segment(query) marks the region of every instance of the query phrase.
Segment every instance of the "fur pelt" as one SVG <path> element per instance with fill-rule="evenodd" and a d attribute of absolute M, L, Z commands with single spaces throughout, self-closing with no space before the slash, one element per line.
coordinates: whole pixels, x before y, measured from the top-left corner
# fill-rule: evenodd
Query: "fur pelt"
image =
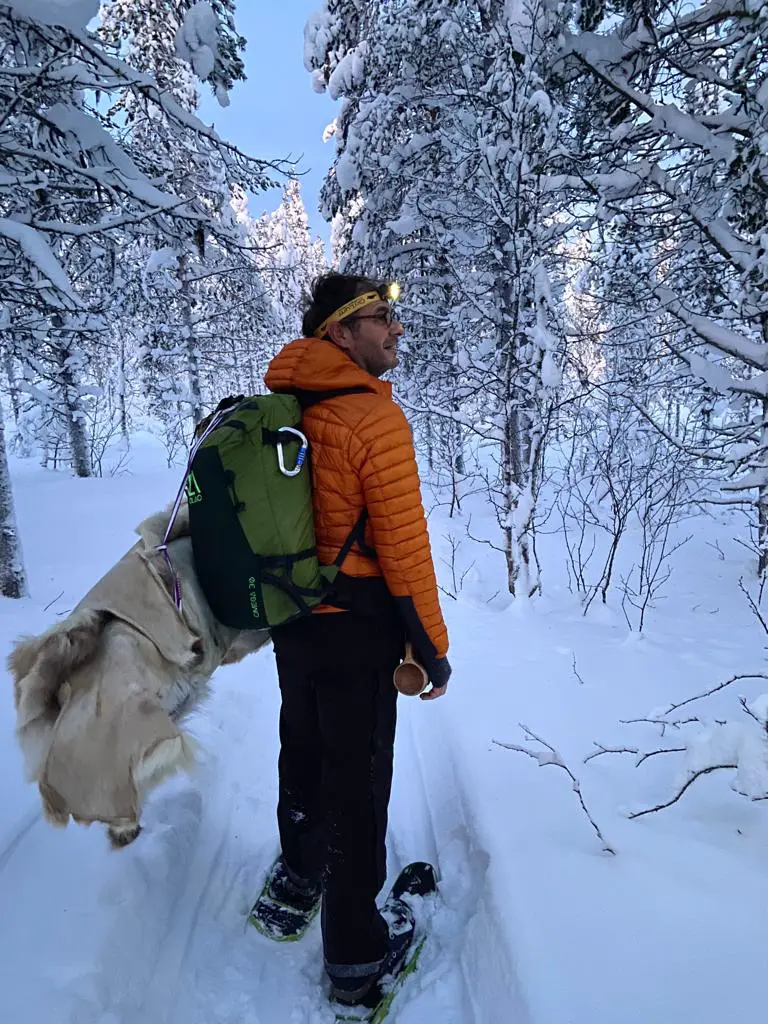
<path fill-rule="evenodd" d="M 146 793 L 171 774 L 192 767 L 195 744 L 179 727 L 184 715 L 201 704 L 216 667 L 237 661 L 269 642 L 267 631 L 238 632 L 216 622 L 200 589 L 194 569 L 186 509 L 183 505 L 169 542 L 169 554 L 182 586 L 183 610 L 180 614 L 171 597 L 171 571 L 159 550 L 168 520 L 167 510 L 149 517 L 138 526 L 139 542 L 93 587 L 71 614 L 39 636 L 19 639 L 8 659 L 14 682 L 17 738 L 23 752 L 28 777 L 37 782 L 46 818 L 55 825 L 66 825 L 71 817 L 79 822 L 105 821 L 114 846 L 126 845 L 138 836 L 141 804 Z"/>

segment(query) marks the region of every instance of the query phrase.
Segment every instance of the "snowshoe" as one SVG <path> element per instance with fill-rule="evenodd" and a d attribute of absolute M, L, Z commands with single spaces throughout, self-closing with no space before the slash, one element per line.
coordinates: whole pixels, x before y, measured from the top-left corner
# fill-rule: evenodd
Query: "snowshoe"
<path fill-rule="evenodd" d="M 396 880 L 389 895 L 382 908 L 382 915 L 388 923 L 390 932 L 390 949 L 379 974 L 373 981 L 356 990 L 343 987 L 344 983 L 339 980 L 332 985 L 331 1001 L 336 1013 L 336 1022 L 365 1022 L 369 1024 L 383 1024 L 396 996 L 407 977 L 416 971 L 425 940 L 425 936 L 415 937 L 415 921 L 413 912 L 406 901 L 408 896 L 427 896 L 437 891 L 437 878 L 434 868 L 426 862 L 416 862 L 405 867 Z"/>
<path fill-rule="evenodd" d="M 297 879 L 286 866 L 280 855 L 270 869 L 261 893 L 250 911 L 249 922 L 261 933 L 271 939 L 282 942 L 297 941 L 305 934 L 318 912 L 321 901 L 321 886 L 319 882 L 314 884 Z"/>

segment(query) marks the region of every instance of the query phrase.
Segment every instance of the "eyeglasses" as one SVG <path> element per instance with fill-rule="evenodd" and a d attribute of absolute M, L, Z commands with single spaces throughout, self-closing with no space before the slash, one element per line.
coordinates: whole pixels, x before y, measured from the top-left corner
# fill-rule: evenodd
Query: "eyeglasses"
<path fill-rule="evenodd" d="M 375 314 L 352 316 L 348 317 L 343 323 L 347 324 L 366 319 L 375 320 L 384 325 L 389 327 L 394 322 L 399 320 L 393 309 L 389 309 Z"/>

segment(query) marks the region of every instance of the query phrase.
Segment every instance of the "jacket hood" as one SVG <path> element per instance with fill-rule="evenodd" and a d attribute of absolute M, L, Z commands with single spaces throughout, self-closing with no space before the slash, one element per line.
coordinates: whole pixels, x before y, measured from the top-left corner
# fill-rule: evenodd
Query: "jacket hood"
<path fill-rule="evenodd" d="M 365 388 L 386 398 L 392 398 L 392 385 L 376 378 L 360 367 L 335 344 L 325 340 L 302 338 L 289 343 L 273 358 L 264 379 L 267 387 L 273 392 L 308 391 L 326 391 L 344 388 Z"/>

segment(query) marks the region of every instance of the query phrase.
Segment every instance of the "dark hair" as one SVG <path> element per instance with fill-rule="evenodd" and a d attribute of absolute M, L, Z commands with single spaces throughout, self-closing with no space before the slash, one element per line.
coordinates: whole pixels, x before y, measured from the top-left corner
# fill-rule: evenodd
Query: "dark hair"
<path fill-rule="evenodd" d="M 313 281 L 310 302 L 303 315 L 302 330 L 305 337 L 312 337 L 324 320 L 342 306 L 368 291 L 378 291 L 381 285 L 368 277 L 330 272 L 320 276 Z"/>

